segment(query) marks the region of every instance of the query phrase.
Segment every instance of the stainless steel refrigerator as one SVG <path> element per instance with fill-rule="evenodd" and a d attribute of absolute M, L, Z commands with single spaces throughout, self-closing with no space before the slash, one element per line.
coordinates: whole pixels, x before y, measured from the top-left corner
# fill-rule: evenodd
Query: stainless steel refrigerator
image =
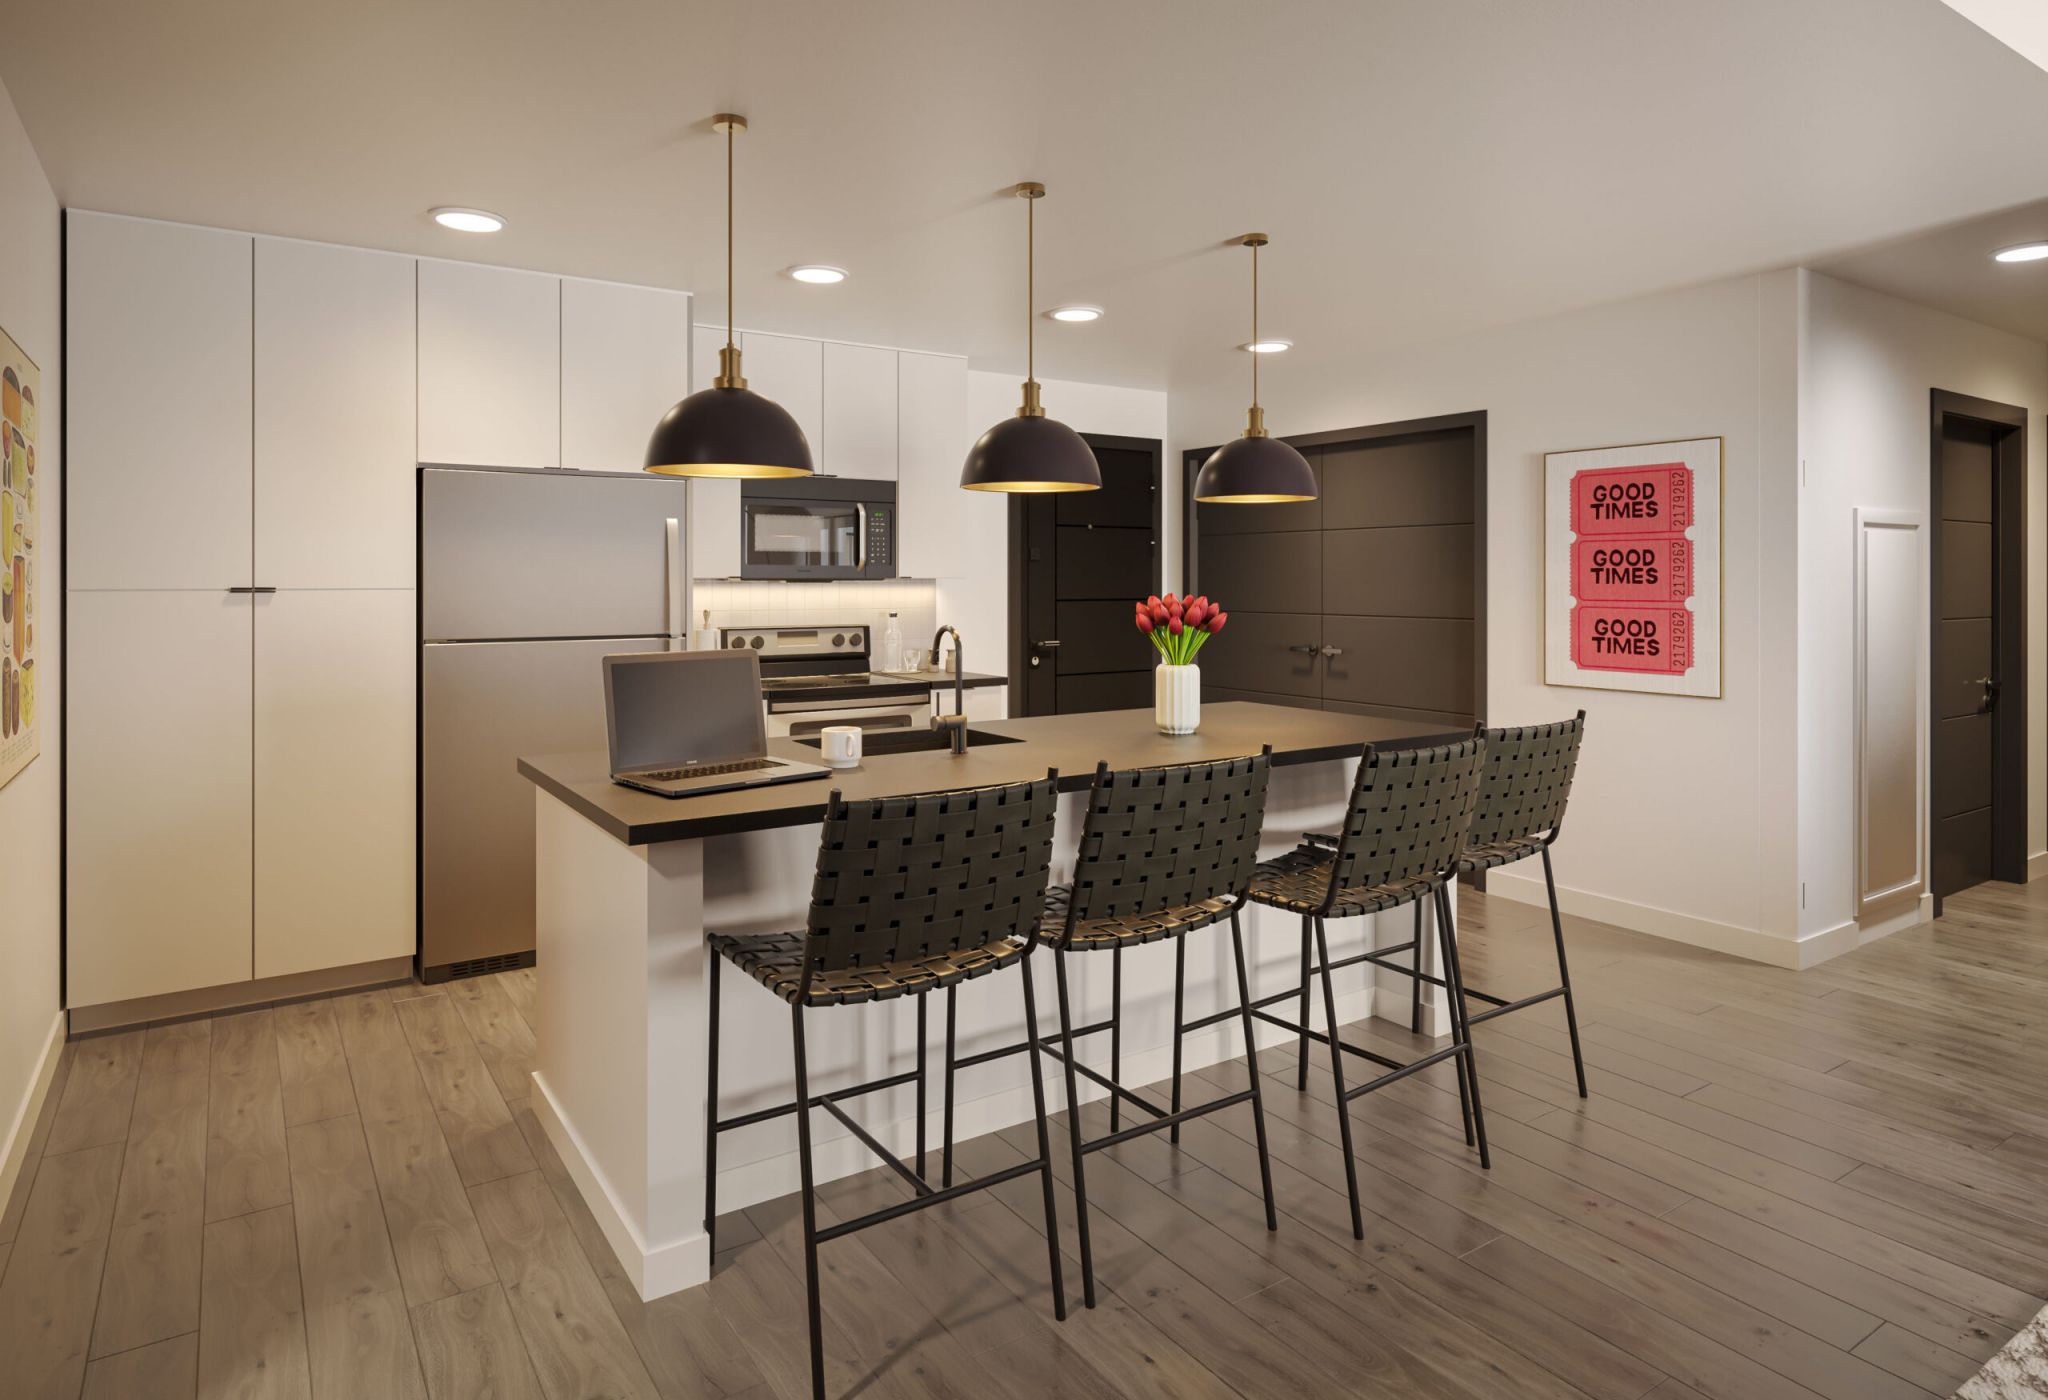
<path fill-rule="evenodd" d="M 682 649 L 688 634 L 687 483 L 649 475 L 427 466 L 420 472 L 420 975 L 429 982 L 529 962 L 535 945 L 535 789 L 515 771 L 519 756 L 605 748 L 601 657 L 609 653 Z"/>

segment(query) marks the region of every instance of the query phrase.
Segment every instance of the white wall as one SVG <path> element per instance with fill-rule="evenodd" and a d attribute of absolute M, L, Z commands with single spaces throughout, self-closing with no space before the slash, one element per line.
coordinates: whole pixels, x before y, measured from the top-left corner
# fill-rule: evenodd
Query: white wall
<path fill-rule="evenodd" d="M 2028 850 L 2038 854 L 2048 842 L 2048 792 L 2041 756 L 2048 751 L 2048 611 L 2039 606 L 2044 558 L 2044 413 L 2048 413 L 2048 346 L 1819 274 L 1803 273 L 1804 331 L 1800 392 L 1801 450 L 1806 466 L 1799 546 L 1803 587 L 1800 598 L 1799 826 L 1808 899 L 1799 924 L 1804 938 L 1854 946 L 1855 861 L 1853 714 L 1853 512 L 1860 506 L 1929 512 L 1929 391 L 1939 388 L 2027 408 L 2028 537 Z"/>
<path fill-rule="evenodd" d="M 983 563 L 971 577 L 939 580 L 938 621 L 960 628 L 969 669 L 1007 675 L 1009 651 L 1007 497 L 991 493 L 988 506 L 967 517 L 979 540 L 972 556 Z M 1040 381 L 1047 414 L 1081 433 L 1166 439 L 1168 428 L 1167 392 L 1050 379 Z M 1021 377 L 1010 373 L 974 370 L 969 373 L 969 424 L 975 436 L 1017 411 L 1021 396 Z M 1171 504 L 1176 465 L 1170 454 L 1165 464 Z"/>
<path fill-rule="evenodd" d="M 1293 366 L 1282 356 L 1266 367 L 1262 394 L 1271 430 L 1286 435 L 1473 410 L 1488 412 L 1488 723 L 1540 722 L 1586 708 L 1589 731 L 1556 868 L 1567 909 L 1771 962 L 1793 962 L 1797 920 L 1794 803 L 1796 529 L 1798 275 L 1787 272 L 1729 280 L 1593 308 L 1379 357 Z M 1708 700 L 1545 686 L 1542 680 L 1541 474 L 1546 451 L 1712 435 L 1725 437 L 1724 699 Z M 1212 383 L 1173 385 L 1169 462 L 1183 449 L 1217 444 L 1242 430 L 1245 395 L 1240 362 L 1229 363 Z M 1490 888 L 1541 899 L 1541 873 L 1494 875 Z"/>
<path fill-rule="evenodd" d="M 57 616 L 62 544 L 61 222 L 58 203 L 4 88 L 0 90 L 0 249 L 0 322 L 41 370 L 38 466 L 38 542 L 41 609 L 37 665 L 41 754 L 0 792 L 0 1202 L 8 1193 L 43 1081 L 39 1076 L 60 1031 L 59 965 L 62 697 L 62 635 Z"/>

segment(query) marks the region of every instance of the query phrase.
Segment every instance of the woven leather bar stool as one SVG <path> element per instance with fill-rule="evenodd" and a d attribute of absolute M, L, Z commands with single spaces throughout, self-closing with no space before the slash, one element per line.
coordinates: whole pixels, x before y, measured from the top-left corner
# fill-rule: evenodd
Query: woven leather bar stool
<path fill-rule="evenodd" d="M 1472 1025 L 1554 999 L 1562 998 L 1580 1098 L 1588 1093 L 1550 853 L 1560 831 L 1584 733 L 1585 712 L 1581 709 L 1571 721 L 1489 730 L 1475 815 L 1455 868 L 1460 874 L 1499 868 L 1536 855 L 1542 859 L 1559 974 L 1559 986 L 1512 1002 L 1468 986 L 1464 995 L 1491 1008 L 1469 1018 Z"/>
<path fill-rule="evenodd" d="M 1489 1163 L 1446 884 L 1472 819 L 1486 740 L 1478 733 L 1471 739 L 1423 749 L 1380 752 L 1368 744 L 1361 755 L 1343 829 L 1335 838 L 1308 836 L 1297 850 L 1258 865 L 1246 895 L 1250 901 L 1301 915 L 1303 944 L 1302 985 L 1244 1004 L 1256 1019 L 1297 1032 L 1304 1059 L 1311 1040 L 1328 1045 L 1355 1238 L 1365 1238 L 1348 1109 L 1353 1100 L 1450 1058 L 1456 1061 L 1468 1143 L 1476 1143 L 1483 1166 Z M 1341 1040 L 1331 973 L 1363 961 L 1409 971 L 1385 959 L 1408 948 L 1405 943 L 1332 962 L 1325 925 L 1328 919 L 1383 913 L 1416 903 L 1419 946 L 1420 901 L 1434 900 L 1453 1021 L 1451 1044 L 1405 1063 Z M 1312 979 L 1320 977 L 1327 1035 L 1310 1029 L 1306 1010 Z M 1349 1053 L 1385 1071 L 1363 1084 L 1347 1085 L 1343 1061 Z M 1284 1019 L 1266 1008 L 1298 999 L 1302 1008 L 1299 1021 Z M 1228 1012 L 1186 1024 L 1185 1030 L 1200 1029 Z"/>
<path fill-rule="evenodd" d="M 1271 758 L 1270 746 L 1259 755 L 1199 764 L 1114 771 L 1102 763 L 1092 785 L 1072 883 L 1049 889 L 1040 937 L 1053 950 L 1060 1016 L 1060 1034 L 1035 1041 L 1038 1048 L 1058 1060 L 1063 1068 L 1085 1305 L 1096 1306 L 1084 1159 L 1089 1154 L 1247 1101 L 1252 1104 L 1268 1229 L 1278 1229 L 1250 1013 L 1239 1013 L 1252 1072 L 1247 1089 L 1183 1110 L 1176 1087 L 1172 1108 L 1164 1108 L 1120 1084 L 1121 959 L 1125 946 L 1174 940 L 1177 983 L 1184 975 L 1186 934 L 1228 920 L 1241 1008 L 1250 1002 L 1238 911 L 1256 866 Z M 1112 1008 L 1109 1020 L 1075 1027 L 1066 966 L 1068 956 L 1106 952 L 1112 959 Z M 951 1180 L 953 1070 L 1028 1051 L 1029 1041 L 957 1058 L 952 995 L 948 993 L 943 1180 Z M 1106 1136 L 1083 1140 L 1076 1088 L 1081 1077 L 1110 1090 L 1111 1124 Z M 1079 1062 L 1074 1039 L 1106 1030 L 1112 1035 L 1109 1074 Z M 1131 1126 L 1122 1126 L 1120 1109 L 1126 1102 L 1145 1116 Z"/>
<path fill-rule="evenodd" d="M 824 822 L 807 925 L 803 931 L 757 936 L 711 934 L 705 1231 L 712 1236 L 716 1212 L 717 1134 L 794 1112 L 797 1119 L 813 1395 L 824 1400 L 818 1245 L 1035 1171 L 1041 1175 L 1054 1310 L 1064 1320 L 1065 1304 L 1042 1076 L 1036 1055 L 1030 1058 L 1039 1156 L 957 1186 L 933 1187 L 850 1116 L 840 1104 L 864 1094 L 923 1080 L 925 1045 L 920 1037 L 917 1069 L 816 1096 L 810 1090 L 805 1038 L 806 1015 L 816 1009 L 926 994 L 1011 967 L 1019 970 L 1027 1035 L 1037 1039 L 1036 1007 L 1028 960 L 1039 941 L 1055 824 L 1057 774 L 1038 782 L 850 802 L 832 792 Z M 759 982 L 792 1008 L 796 1098 L 791 1103 L 720 1120 L 717 1105 L 721 965 L 727 960 Z M 824 1108 L 912 1187 L 912 1199 L 821 1229 L 816 1220 L 810 1109 Z M 921 1090 L 918 1136 L 923 1141 Z"/>

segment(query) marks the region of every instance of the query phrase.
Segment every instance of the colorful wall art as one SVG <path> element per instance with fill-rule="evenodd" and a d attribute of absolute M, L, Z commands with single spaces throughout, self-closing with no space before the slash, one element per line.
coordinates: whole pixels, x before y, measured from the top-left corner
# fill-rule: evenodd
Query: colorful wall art
<path fill-rule="evenodd" d="M 1721 694 L 1721 566 L 1722 438 L 1714 438 L 1551 453 L 1545 459 L 1545 681 L 1549 684 L 1716 698 Z"/>
<path fill-rule="evenodd" d="M 39 476 L 37 466 L 39 371 L 9 335 L 0 330 L 0 788 L 4 786 L 39 754 L 37 641 L 39 580 L 37 547 Z"/>

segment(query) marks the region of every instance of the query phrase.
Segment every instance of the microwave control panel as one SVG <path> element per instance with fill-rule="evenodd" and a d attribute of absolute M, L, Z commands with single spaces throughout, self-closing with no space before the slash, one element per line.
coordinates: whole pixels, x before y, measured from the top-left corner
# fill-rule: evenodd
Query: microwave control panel
<path fill-rule="evenodd" d="M 868 508 L 866 526 L 867 536 L 864 549 L 864 558 L 867 566 L 893 569 L 894 509 L 892 505 L 873 505 Z"/>

